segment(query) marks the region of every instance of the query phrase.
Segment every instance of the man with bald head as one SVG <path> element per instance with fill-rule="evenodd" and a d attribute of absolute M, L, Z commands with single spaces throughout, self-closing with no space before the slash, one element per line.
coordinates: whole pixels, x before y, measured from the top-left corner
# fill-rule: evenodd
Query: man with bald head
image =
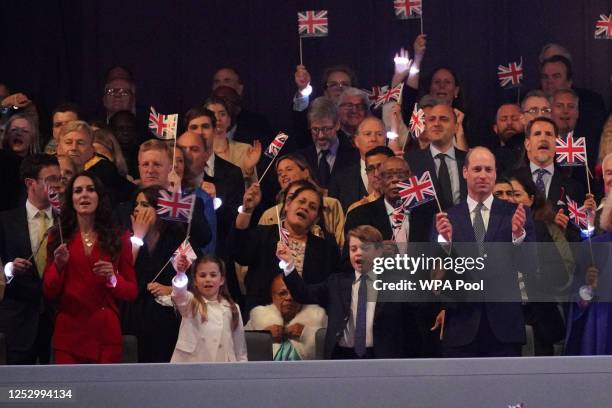
<path fill-rule="evenodd" d="M 386 139 L 386 135 L 384 123 L 376 117 L 372 116 L 367 116 L 359 125 L 355 133 L 354 141 L 355 146 L 359 152 L 359 159 L 353 158 L 353 163 L 344 168 L 333 176 L 330 182 L 329 189 L 329 196 L 336 198 L 341 202 L 344 212 L 352 204 L 370 193 L 366 171 L 365 158 L 367 152 L 376 147 L 385 145 Z"/>
<path fill-rule="evenodd" d="M 468 281 L 478 281 L 484 278 L 487 291 L 473 297 L 478 300 L 473 302 L 466 298 L 446 308 L 443 338 L 443 350 L 446 357 L 488 357 L 519 356 L 525 339 L 525 330 L 516 271 L 526 272 L 532 268 L 523 261 L 530 262 L 527 255 L 529 247 L 522 243 L 535 241 L 533 222 L 528 208 L 495 198 L 493 193 L 496 177 L 495 158 L 488 148 L 476 147 L 467 154 L 462 172 L 467 184 L 467 197 L 447 212 L 437 213 L 435 233 L 439 235 L 437 241 L 445 241 L 445 246 L 463 242 L 475 242 L 475 246 L 462 249 L 462 256 L 484 257 L 485 269 L 468 271 L 459 277 L 453 270 L 446 271 L 445 279 L 453 280 L 458 278 Z M 496 289 L 501 289 L 505 299 L 516 298 L 519 302 L 503 302 L 493 297 Z M 500 242 L 513 243 L 499 250 Z"/>
<path fill-rule="evenodd" d="M 442 208 L 446 209 L 460 202 L 466 195 L 465 180 L 460 176 L 465 158 L 465 152 L 455 148 L 453 142 L 458 127 L 457 118 L 451 106 L 439 103 L 431 108 L 425 121 L 426 129 L 430 143 L 427 149 L 407 151 L 405 157 L 415 175 L 420 176 L 426 171 L 430 172 Z"/>

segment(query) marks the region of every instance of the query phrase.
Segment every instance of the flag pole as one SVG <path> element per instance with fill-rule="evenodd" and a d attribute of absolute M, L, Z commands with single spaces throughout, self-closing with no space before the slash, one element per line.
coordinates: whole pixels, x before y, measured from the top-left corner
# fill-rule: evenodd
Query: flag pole
<path fill-rule="evenodd" d="M 303 37 L 299 36 L 299 51 L 300 65 L 303 65 L 303 59 L 302 42 L 302 38 Z"/>
<path fill-rule="evenodd" d="M 587 182 L 588 192 L 590 194 L 591 194 L 591 190 L 589 174 L 588 157 L 588 155 L 586 149 L 586 139 L 585 141 L 585 173 Z"/>
<path fill-rule="evenodd" d="M 280 214 L 278 206 L 280 205 L 277 205 L 275 206 L 278 223 L 278 226 L 279 240 L 282 240 L 281 227 L 282 229 Z"/>
<path fill-rule="evenodd" d="M 62 230 L 61 221 L 61 217 L 58 213 L 58 227 L 60 238 L 60 242 L 63 246 L 64 243 Z"/>
<path fill-rule="evenodd" d="M 193 197 L 193 199 L 191 205 L 190 215 L 185 239 L 189 239 L 188 238 L 190 235 L 194 210 L 196 199 L 197 201 L 197 197 L 194 192 Z"/>
<path fill-rule="evenodd" d="M 420 23 L 420 33 L 422 36 L 424 32 L 423 27 L 423 8 L 422 10 L 423 5 L 421 2 L 421 6 Z"/>

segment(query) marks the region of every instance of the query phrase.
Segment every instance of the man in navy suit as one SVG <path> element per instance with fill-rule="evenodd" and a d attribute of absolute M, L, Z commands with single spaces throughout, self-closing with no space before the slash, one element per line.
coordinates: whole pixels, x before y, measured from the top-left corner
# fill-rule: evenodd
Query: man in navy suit
<path fill-rule="evenodd" d="M 446 241 L 442 245 L 448 252 L 456 242 L 476 242 L 474 256 L 483 256 L 488 252 L 494 255 L 485 261 L 485 269 L 479 272 L 466 273 L 460 278 L 476 280 L 486 278 L 485 284 L 491 289 L 481 295 L 477 294 L 446 306 L 443 342 L 444 355 L 448 357 L 482 357 L 519 356 L 525 339 L 525 327 L 521 307 L 517 271 L 527 273 L 531 269 L 528 242 L 535 241 L 535 234 L 529 210 L 522 206 L 494 199 L 493 190 L 496 178 L 495 158 L 487 148 L 477 147 L 467 154 L 463 171 L 467 184 L 467 199 L 443 213 L 436 214 L 436 232 Z M 489 243 L 513 243 L 501 250 Z M 506 298 L 517 299 L 518 302 L 496 302 L 502 295 Z M 453 279 L 454 272 L 447 272 L 446 279 Z"/>

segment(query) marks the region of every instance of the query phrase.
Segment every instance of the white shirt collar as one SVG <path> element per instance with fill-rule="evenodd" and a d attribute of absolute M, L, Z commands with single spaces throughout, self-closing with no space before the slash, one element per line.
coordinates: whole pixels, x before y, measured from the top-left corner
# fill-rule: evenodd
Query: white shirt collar
<path fill-rule="evenodd" d="M 39 211 L 39 209 L 34 206 L 28 199 L 26 202 L 26 208 L 27 216 L 28 220 L 33 220 L 36 216 Z M 48 220 L 52 220 L 52 210 L 51 206 L 50 206 L 43 210 L 45 213 Z"/>
<path fill-rule="evenodd" d="M 205 169 L 205 171 L 207 174 L 211 174 L 212 173 L 214 177 L 214 169 L 215 159 L 215 155 L 216 154 L 212 153 L 211 154 L 206 162 L 207 169 L 209 169 L 209 171 L 207 173 Z"/>
<path fill-rule="evenodd" d="M 387 216 L 390 216 L 392 214 L 395 209 L 386 199 L 387 198 L 383 198 L 384 203 L 386 208 L 387 214 Z"/>
<path fill-rule="evenodd" d="M 550 175 L 553 175 L 554 173 L 554 162 L 548 166 L 544 167 L 541 167 L 537 165 L 530 161 L 530 169 L 532 174 L 537 170 L 542 168 L 548 171 Z"/>
<path fill-rule="evenodd" d="M 450 145 L 452 146 L 443 154 L 445 154 L 450 158 L 454 160 L 455 160 L 455 150 L 454 146 Z M 434 158 L 440 153 L 443 153 L 435 147 L 430 143 L 429 147 L 431 153 Z"/>
<path fill-rule="evenodd" d="M 467 201 L 469 212 L 470 213 L 472 213 L 476 207 L 478 203 L 478 202 L 473 199 L 468 195 L 467 197 Z M 483 205 L 486 209 L 490 211 L 492 206 L 493 198 L 494 198 L 492 194 L 490 196 L 483 201 Z"/>

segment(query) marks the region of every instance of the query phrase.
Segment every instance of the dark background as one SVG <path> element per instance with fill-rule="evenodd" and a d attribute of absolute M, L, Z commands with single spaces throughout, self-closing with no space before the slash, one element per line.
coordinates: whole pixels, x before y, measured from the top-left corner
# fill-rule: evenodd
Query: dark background
<path fill-rule="evenodd" d="M 132 70 L 136 79 L 138 105 L 146 107 L 152 104 L 163 113 L 183 112 L 205 99 L 209 95 L 212 74 L 221 65 L 235 66 L 241 73 L 245 86 L 245 101 L 248 108 L 265 114 L 276 129 L 289 127 L 290 102 L 294 91 L 293 75 L 298 59 L 297 10 L 329 9 L 329 37 L 304 40 L 304 62 L 312 73 L 314 84 L 318 84 L 323 67 L 343 62 L 357 69 L 361 88 L 388 83 L 393 71 L 392 57 L 400 47 L 412 44 L 420 29 L 418 20 L 397 20 L 393 13 L 392 0 L 316 0 L 310 1 L 282 0 L 80 1 L 73 0 L 17 1 L 2 0 L 0 4 L 2 55 L 0 62 L 0 81 L 8 84 L 12 91 L 21 91 L 32 97 L 45 113 L 61 100 L 73 100 L 92 112 L 100 109 L 104 72 L 114 64 L 122 64 Z M 612 41 L 593 39 L 595 20 L 612 11 L 609 0 L 424 0 L 424 29 L 428 36 L 427 52 L 423 66 L 423 75 L 439 64 L 449 65 L 456 70 L 462 83 L 472 121 L 481 134 L 487 133 L 496 108 L 503 99 L 516 100 L 516 90 L 501 90 L 496 77 L 496 66 L 517 60 L 523 55 L 526 86 L 521 93 L 538 85 L 537 57 L 541 46 L 549 42 L 560 42 L 573 53 L 576 86 L 592 89 L 602 94 L 607 102 L 611 100 Z"/>

